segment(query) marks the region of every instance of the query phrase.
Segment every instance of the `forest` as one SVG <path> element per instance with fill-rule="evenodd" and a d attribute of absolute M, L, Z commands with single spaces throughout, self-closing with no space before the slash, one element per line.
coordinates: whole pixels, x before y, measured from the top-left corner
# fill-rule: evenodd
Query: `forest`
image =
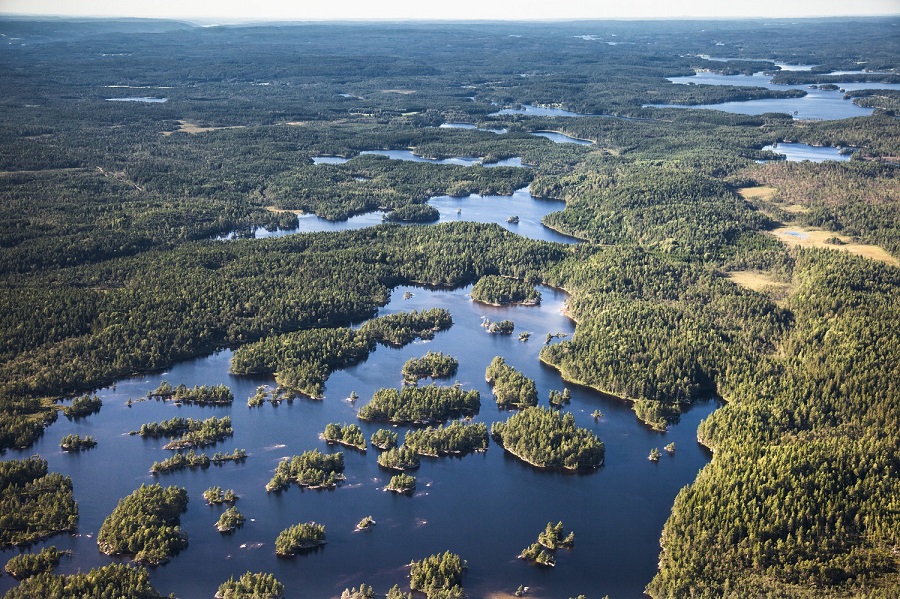
<path fill-rule="evenodd" d="M 566 313 L 578 323 L 574 336 L 545 343 L 539 360 L 562 374 L 567 390 L 551 392 L 551 409 L 539 408 L 535 384 L 501 358 L 487 370 L 499 405 L 521 411 L 486 415 L 492 437 L 505 451 L 541 468 L 592 471 L 605 461 L 605 446 L 594 432 L 576 425 L 563 394 L 582 386 L 627 402 L 641 421 L 662 434 L 695 403 L 715 396 L 725 402 L 696 431 L 713 456 L 677 497 L 661 534 L 658 572 L 645 589 L 652 596 L 894 597 L 899 587 L 900 345 L 900 124 L 896 91 L 876 87 L 900 81 L 897 18 L 696 22 L 482 23 L 196 27 L 176 22 L 39 21 L 1 18 L 0 34 L 20 41 L 0 48 L 0 450 L 20 453 L 0 461 L 0 540 L 4 546 L 26 544 L 77 527 L 79 488 L 25 451 L 47 433 L 75 455 L 95 439 L 52 432 L 69 421 L 90 424 L 105 407 L 96 393 L 126 376 L 155 372 L 227 347 L 235 375 L 275 377 L 272 398 L 326 397 L 330 376 L 381 351 L 432 338 L 455 324 L 448 310 L 405 311 L 374 318 L 401 284 L 453 289 L 473 283 L 472 298 L 487 304 L 539 303 L 538 283 L 567 291 Z M 357 413 L 362 421 L 430 427 L 408 431 L 399 449 L 397 432 L 384 428 L 369 437 L 385 467 L 405 470 L 427 457 L 486 449 L 486 425 L 446 421 L 480 414 L 480 394 L 454 385 L 379 389 Z M 97 535 L 100 551 L 155 565 L 173 557 L 188 542 L 178 523 L 188 498 L 180 487 L 142 486 L 119 503 Z M 526 186 L 535 197 L 561 201 L 542 224 L 579 241 L 572 246 L 530 239 L 496 225 L 471 222 L 436 223 L 429 198 L 475 194 L 508 196 Z M 115 564 L 72 575 L 52 574 L 50 552 L 12 566 L 37 571 L 6 596 L 159 596 L 144 568 Z M 853 81 L 873 88 L 845 92 L 846 101 L 874 109 L 871 115 L 839 120 L 800 120 L 787 113 L 738 114 L 648 107 L 805 96 L 808 89 Z M 193 450 L 233 434 L 226 417 L 146 422 L 139 435 L 171 438 L 177 453 L 152 466 L 159 473 L 247 459 L 243 450 L 210 456 Z M 281 461 L 266 489 L 335 488 L 344 478 L 343 454 L 315 450 Z M 465 561 L 449 551 L 412 564 L 410 588 L 435 597 L 460 597 Z M 165 384 L 150 397 L 185 405 L 236 409 L 228 387 Z M 783 89 L 671 84 L 667 79 L 700 71 L 722 74 L 769 72 Z M 848 161 L 792 162 L 762 148 L 782 141 L 854 150 Z M 401 374 L 409 381 L 452 376 L 467 357 L 430 354 L 409 361 Z M 249 573 L 221 584 L 223 598 L 251 589 L 274 597 L 292 592 L 270 575 Z M 376 210 L 386 223 L 354 230 L 300 233 L 302 224 L 318 216 L 333 225 Z M 364 427 L 332 422 L 324 439 L 365 448 Z M 285 531 L 285 553 L 325 539 L 312 524 Z M 390 159 L 366 151 L 406 150 L 419 157 L 480 159 L 467 165 Z M 827 242 L 788 246 L 774 233 L 784 226 L 801 236 L 820 231 Z M 566 117 L 503 112 L 524 106 L 573 111 Z M 532 133 L 552 130 L 591 144 L 556 143 Z M 549 563 L 553 550 L 535 542 L 522 554 Z M 415 488 L 414 478 L 401 473 L 389 485 L 400 492 Z M 118 102 L 134 95 L 151 95 L 159 102 Z M 69 458 L 89 461 L 105 444 L 98 448 Z M 522 167 L 493 165 L 520 157 Z"/>

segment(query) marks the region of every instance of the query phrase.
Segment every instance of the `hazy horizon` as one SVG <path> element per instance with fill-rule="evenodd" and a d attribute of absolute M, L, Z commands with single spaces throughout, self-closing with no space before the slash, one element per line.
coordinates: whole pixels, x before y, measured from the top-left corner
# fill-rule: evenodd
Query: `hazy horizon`
<path fill-rule="evenodd" d="M 428 4 L 411 0 L 388 0 L 378 3 L 347 2 L 339 4 L 286 5 L 278 0 L 258 0 L 249 9 L 247 3 L 229 0 L 214 3 L 185 0 L 159 0 L 151 4 L 132 0 L 96 0 L 87 3 L 70 0 L 1 0 L 0 16 L 30 18 L 87 18 L 100 19 L 137 18 L 187 21 L 200 24 L 230 24 L 270 22 L 347 21 L 551 21 L 596 20 L 706 20 L 900 16 L 900 0 L 862 0 L 852 3 L 835 0 L 798 0 L 788 3 L 777 0 L 737 0 L 725 6 L 717 0 L 675 0 L 661 4 L 655 0 L 635 0 L 624 5 L 602 6 L 564 0 L 550 5 L 532 0 L 504 1 L 487 4 L 471 0 L 459 0 L 451 4 Z"/>

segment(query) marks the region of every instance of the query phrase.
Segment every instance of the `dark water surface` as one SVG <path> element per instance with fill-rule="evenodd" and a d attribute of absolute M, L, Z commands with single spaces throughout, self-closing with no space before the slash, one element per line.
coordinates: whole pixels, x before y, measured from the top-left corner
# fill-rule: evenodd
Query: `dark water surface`
<path fill-rule="evenodd" d="M 212 597 L 221 581 L 249 570 L 273 572 L 293 597 L 337 597 L 344 587 L 365 582 L 383 593 L 393 584 L 407 585 L 405 563 L 449 548 L 470 561 L 464 584 L 470 597 L 484 597 L 496 591 L 512 592 L 520 583 L 533 587 L 532 597 L 567 597 L 585 593 L 591 596 L 638 597 L 656 569 L 659 534 L 678 490 L 691 481 L 710 456 L 695 440 L 696 425 L 718 405 L 713 400 L 693 407 L 664 435 L 639 424 L 626 403 L 571 385 L 573 398 L 569 408 L 579 425 L 593 429 L 606 444 L 606 464 L 600 471 L 581 475 L 540 472 L 507 455 L 493 443 L 486 453 L 461 458 L 423 459 L 415 497 L 404 497 L 381 491 L 391 475 L 377 466 L 374 448 L 363 454 L 345 448 L 347 481 L 334 491 L 303 491 L 296 487 L 281 493 L 266 493 L 264 487 L 280 459 L 313 448 L 334 452 L 318 437 L 328 422 L 357 422 L 355 413 L 380 386 L 399 387 L 403 362 L 431 350 L 449 353 L 461 361 L 456 379 L 482 393 L 482 409 L 476 420 L 489 423 L 509 417 L 495 407 L 483 371 L 496 354 L 535 380 L 544 406 L 550 389 L 564 388 L 558 373 L 537 361 L 546 333 L 574 332 L 574 323 L 561 313 L 566 294 L 542 286 L 542 306 L 493 308 L 472 302 L 466 288 L 453 291 L 398 287 L 379 315 L 440 306 L 451 311 L 455 325 L 429 342 L 418 342 L 401 349 L 378 348 L 366 362 L 331 375 L 323 401 L 299 399 L 290 404 L 249 409 L 245 402 L 259 384 L 274 382 L 269 378 L 237 377 L 228 374 L 230 351 L 180 363 L 167 372 L 123 380 L 99 393 L 105 404 L 99 414 L 74 423 L 61 418 L 32 449 L 7 453 L 7 460 L 39 453 L 49 461 L 50 469 L 72 477 L 81 515 L 78 536 L 61 535 L 43 543 L 74 551 L 74 557 L 63 559 L 59 572 L 70 573 L 113 562 L 97 550 L 95 533 L 119 500 L 144 482 L 183 485 L 192 499 L 181 524 L 191 540 L 187 548 L 166 565 L 151 570 L 153 583 L 163 594 L 173 592 L 182 597 Z M 244 448 L 251 454 L 246 462 L 153 477 L 147 472 L 151 464 L 172 454 L 161 447 L 166 442 L 125 435 L 143 423 L 181 416 L 198 418 L 231 415 L 236 435 L 206 452 Z M 237 398 L 233 406 L 212 408 L 148 401 L 126 407 L 127 398 L 139 399 L 165 379 L 175 384 L 229 384 Z M 550 521 L 562 520 L 577 535 L 575 550 L 559 552 L 557 568 L 540 569 L 515 558 Z M 283 528 L 309 519 L 326 525 L 328 545 L 318 552 L 285 560 L 274 556 L 274 539 Z M 206 506 L 200 494 L 211 485 L 235 489 L 247 523 L 233 535 L 221 535 L 213 527 L 223 508 Z M 513 336 L 488 335 L 480 325 L 481 317 L 515 320 L 517 330 L 535 333 L 525 344 Z M 59 438 L 70 433 L 95 436 L 99 444 L 94 450 L 68 456 L 58 448 Z M 646 459 L 650 449 L 674 441 L 678 451 L 654 464 Z M 370 513 L 379 523 L 369 532 L 354 532 L 355 523 Z M 367 439 L 380 425 L 360 422 Z M 352 390 L 361 395 L 355 407 L 345 399 Z M 12 578 L 2 577 L 0 591 L 14 586 Z M 605 414 L 598 423 L 589 415 L 597 408 Z M 4 561 L 18 552 L 12 549 L 0 556 Z"/>

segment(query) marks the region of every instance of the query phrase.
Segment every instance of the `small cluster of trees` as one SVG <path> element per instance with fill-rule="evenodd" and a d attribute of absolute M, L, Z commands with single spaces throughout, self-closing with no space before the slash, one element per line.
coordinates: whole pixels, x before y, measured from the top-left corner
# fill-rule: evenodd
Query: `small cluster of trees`
<path fill-rule="evenodd" d="M 266 486 L 267 492 L 282 490 L 288 487 L 290 483 L 294 482 L 302 487 L 315 488 L 333 488 L 343 479 L 344 463 L 343 453 L 325 454 L 315 449 L 280 462 L 273 477 Z"/>
<path fill-rule="evenodd" d="M 432 378 L 446 378 L 456 374 L 459 364 L 458 360 L 451 356 L 440 352 L 435 352 L 429 351 L 421 358 L 410 358 L 403 366 L 402 371 L 404 382 L 414 384 L 420 379 L 431 377 Z"/>
<path fill-rule="evenodd" d="M 78 507 L 74 499 L 71 479 L 56 473 L 48 473 L 48 462 L 36 455 L 23 460 L 0 461 L 0 513 L 2 517 L 0 528 L 0 547 L 28 544 L 57 533 L 74 530 L 78 521 Z"/>
<path fill-rule="evenodd" d="M 133 554 L 135 561 L 155 565 L 163 562 L 188 545 L 187 537 L 179 526 L 181 514 L 187 510 L 188 496 L 185 489 L 172 486 L 164 488 L 158 484 L 141 486 L 132 493 L 119 501 L 115 509 L 104 521 L 97 536 L 99 550 L 108 555 Z"/>
<path fill-rule="evenodd" d="M 71 555 L 71 551 L 60 551 L 54 546 L 50 546 L 43 548 L 39 553 L 26 553 L 12 557 L 5 565 L 5 571 L 12 577 L 20 580 L 40 574 L 52 572 L 53 568 L 59 564 L 62 556 L 67 555 Z"/>
<path fill-rule="evenodd" d="M 237 501 L 237 496 L 233 489 L 228 489 L 223 491 L 221 487 L 217 486 L 212 486 L 202 493 L 204 498 L 209 504 L 233 503 Z"/>
<path fill-rule="evenodd" d="M 497 422 L 492 425 L 491 433 L 493 440 L 515 456 L 537 467 L 572 470 L 586 470 L 598 468 L 604 461 L 604 445 L 593 432 L 576 426 L 574 417 L 571 413 L 561 414 L 553 410 L 533 406 L 515 414 L 505 422 Z"/>
<path fill-rule="evenodd" d="M 493 305 L 517 304 L 532 305 L 540 304 L 541 294 L 533 285 L 518 279 L 493 275 L 489 275 L 477 280 L 471 291 L 471 296 L 474 300 Z"/>
<path fill-rule="evenodd" d="M 420 460 L 419 455 L 414 448 L 403 445 L 399 447 L 387 450 L 378 455 L 377 461 L 378 465 L 390 469 L 404 471 L 418 468 L 420 465 Z"/>
<path fill-rule="evenodd" d="M 551 567 L 555 566 L 556 560 L 554 552 L 560 548 L 573 549 L 575 537 L 574 532 L 570 532 L 568 535 L 564 536 L 564 528 L 561 521 L 555 525 L 551 522 L 548 523 L 544 531 L 539 534 L 537 542 L 532 544 L 520 553 L 519 558 L 531 561 L 539 565 Z"/>
<path fill-rule="evenodd" d="M 385 488 L 386 490 L 402 494 L 412 494 L 415 490 L 417 481 L 415 477 L 404 473 L 396 474 L 390 479 L 389 483 Z"/>
<path fill-rule="evenodd" d="M 230 533 L 243 525 L 245 521 L 244 515 L 233 506 L 231 506 L 222 513 L 215 525 L 218 531 L 222 533 Z"/>
<path fill-rule="evenodd" d="M 446 426 L 428 427 L 424 429 L 412 430 L 406 433 L 403 447 L 413 450 L 419 454 L 428 456 L 457 455 L 463 455 L 473 452 L 486 450 L 488 446 L 488 433 L 487 426 L 482 423 L 466 423 L 457 421 Z"/>
<path fill-rule="evenodd" d="M 207 405 L 214 405 L 231 404 L 234 399 L 233 394 L 228 386 L 223 384 L 211 386 L 199 385 L 189 388 L 182 383 L 174 387 L 167 381 L 163 380 L 156 389 L 148 393 L 148 397 L 190 404 Z"/>
<path fill-rule="evenodd" d="M 63 437 L 60 442 L 60 446 L 64 452 L 75 452 L 93 448 L 98 444 L 92 436 L 88 435 L 82 438 L 79 434 L 70 434 Z"/>
<path fill-rule="evenodd" d="M 323 435 L 324 440 L 329 443 L 335 443 L 355 448 L 365 452 L 367 448 L 365 438 L 362 431 L 358 425 L 354 424 L 347 424 L 341 425 L 334 423 L 329 423 L 325 428 Z"/>
<path fill-rule="evenodd" d="M 300 552 L 309 550 L 322 545 L 326 544 L 325 526 L 314 522 L 295 524 L 294 525 L 282 531 L 277 537 L 275 541 L 276 554 L 280 556 L 290 556 Z"/>
<path fill-rule="evenodd" d="M 418 561 L 413 561 L 410 565 L 410 586 L 412 590 L 425 593 L 427 598 L 437 597 L 449 599 L 465 596 L 462 590 L 462 576 L 467 567 L 467 563 L 458 555 L 447 551 L 442 554 L 435 554 Z"/>
<path fill-rule="evenodd" d="M 498 407 L 510 407 L 523 408 L 537 405 L 538 401 L 537 389 L 533 380 L 525 376 L 513 367 L 507 364 L 503 357 L 496 356 L 487 367 L 485 374 L 486 381 L 492 386 Z"/>
<path fill-rule="evenodd" d="M 166 444 L 163 449 L 174 449 L 197 448 L 215 444 L 233 435 L 230 416 L 220 418 L 212 417 L 201 422 L 194 420 L 186 433 L 182 436 Z"/>
<path fill-rule="evenodd" d="M 374 433 L 372 434 L 371 439 L 372 445 L 381 450 L 387 450 L 397 446 L 398 436 L 397 432 L 386 429 L 379 429 Z"/>
<path fill-rule="evenodd" d="M 384 421 L 399 424 L 414 423 L 418 424 L 437 423 L 453 418 L 476 415 L 480 409 L 480 395 L 478 391 L 465 391 L 457 387 L 442 387 L 430 385 L 423 387 L 405 387 L 400 390 L 387 388 L 382 388 L 374 394 L 370 403 L 359 410 L 358 417 L 364 420 Z"/>
<path fill-rule="evenodd" d="M 150 472 L 153 474 L 165 473 L 187 468 L 208 468 L 211 464 L 220 465 L 228 461 L 243 462 L 247 457 L 247 452 L 243 449 L 235 449 L 232 453 L 216 452 L 212 457 L 208 456 L 204 453 L 196 453 L 192 448 L 186 453 L 178 453 L 164 460 L 154 462 L 151 466 Z"/>
<path fill-rule="evenodd" d="M 70 405 L 63 408 L 63 414 L 70 420 L 83 418 L 99 411 L 102 406 L 102 400 L 97 396 L 85 395 L 74 399 Z"/>
<path fill-rule="evenodd" d="M 270 573 L 255 573 L 248 571 L 237 579 L 232 576 L 220 585 L 215 595 L 216 599 L 246 599 L 250 598 L 261 599 L 282 599 L 285 594 L 285 586 Z"/>

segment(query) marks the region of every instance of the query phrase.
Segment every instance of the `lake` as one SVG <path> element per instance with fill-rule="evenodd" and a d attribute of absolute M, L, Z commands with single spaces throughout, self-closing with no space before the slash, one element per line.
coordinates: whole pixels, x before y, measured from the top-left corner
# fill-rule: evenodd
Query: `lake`
<path fill-rule="evenodd" d="M 407 587 L 408 561 L 450 549 L 469 561 L 463 585 L 469 597 L 486 597 L 495 592 L 512 593 L 520 583 L 532 587 L 531 597 L 592 596 L 639 597 L 656 570 L 659 534 L 678 490 L 692 481 L 711 455 L 696 442 L 696 427 L 718 404 L 713 400 L 693 406 L 665 435 L 640 424 L 626 403 L 574 385 L 569 410 L 579 425 L 594 430 L 606 445 L 606 463 L 600 470 L 582 475 L 542 472 L 523 464 L 492 444 L 486 453 L 461 458 L 423 459 L 414 497 L 399 496 L 381 490 L 392 474 L 378 467 L 374 448 L 364 454 L 344 449 L 347 480 L 334 491 L 302 491 L 295 486 L 279 494 L 263 490 L 280 459 L 314 448 L 337 452 L 318 438 L 328 422 L 357 422 L 356 412 L 378 388 L 400 386 L 402 363 L 429 350 L 446 352 L 461 360 L 455 380 L 482 393 L 482 408 L 476 419 L 489 425 L 510 415 L 496 408 L 483 371 L 496 354 L 536 381 L 543 406 L 550 390 L 565 386 L 556 371 L 537 361 L 546 333 L 574 333 L 575 324 L 562 314 L 566 293 L 542 286 L 543 303 L 536 307 L 489 307 L 471 301 L 468 287 L 449 291 L 398 286 L 378 315 L 440 307 L 451 311 L 455 324 L 428 343 L 418 342 L 401 349 L 379 347 L 365 362 L 330 376 L 323 401 L 299 399 L 290 404 L 249 409 L 245 401 L 261 383 L 274 384 L 271 377 L 238 377 L 228 374 L 230 351 L 180 363 L 165 372 L 125 379 L 98 393 L 105 404 L 98 414 L 73 423 L 61 417 L 31 449 L 7 452 L 7 460 L 39 453 L 49 461 L 50 470 L 72 477 L 80 512 L 78 536 L 60 535 L 34 547 L 35 551 L 49 544 L 75 552 L 72 558 L 64 558 L 57 572 L 71 573 L 119 560 L 98 553 L 95 534 L 118 500 L 145 482 L 186 487 L 191 500 L 181 525 L 189 536 L 189 546 L 167 564 L 150 570 L 153 584 L 163 595 L 173 592 L 182 597 L 212 597 L 220 582 L 249 570 L 271 572 L 286 585 L 288 597 L 337 597 L 345 587 L 368 583 L 382 593 L 395 583 Z M 201 418 L 231 415 L 235 436 L 205 451 L 247 449 L 247 462 L 153 477 L 147 472 L 151 464 L 172 454 L 161 447 L 166 440 L 147 440 L 125 434 L 145 423 L 179 416 Z M 237 398 L 231 407 L 200 407 L 148 401 L 126 407 L 126 400 L 142 398 L 164 379 L 174 384 L 228 384 Z M 575 550 L 557 552 L 557 568 L 540 569 L 515 558 L 549 522 L 559 520 L 576 533 Z M 325 524 L 328 543 L 322 550 L 289 559 L 274 556 L 274 537 L 285 527 L 310 520 Z M 212 485 L 235 489 L 240 498 L 236 505 L 248 520 L 234 535 L 220 535 L 213 526 L 224 507 L 207 507 L 200 494 Z M 535 333 L 525 344 L 513 336 L 489 335 L 480 325 L 482 317 L 515 320 L 517 330 Z M 58 449 L 59 438 L 70 433 L 95 436 L 99 445 L 90 451 L 69 456 Z M 677 452 L 654 463 L 647 460 L 649 450 L 673 442 Z M 370 531 L 354 532 L 355 523 L 368 514 L 379 523 Z M 359 421 L 367 438 L 380 426 Z M 16 581 L 2 576 L 0 591 L 8 590 Z M 361 396 L 355 406 L 345 399 L 353 390 Z M 603 418 L 595 422 L 590 413 L 601 409 Z M 1 556 L 4 561 L 19 551 L 10 549 Z"/>
<path fill-rule="evenodd" d="M 488 115 L 489 116 L 511 115 L 518 114 L 533 116 L 548 116 L 571 117 L 575 117 L 594 116 L 564 110 L 556 108 L 548 108 L 524 104 L 519 108 L 511 108 L 503 109 Z"/>
<path fill-rule="evenodd" d="M 772 84 L 772 76 L 759 73 L 752 75 L 725 75 L 709 72 L 700 72 L 693 76 L 677 77 L 668 78 L 672 83 L 679 84 L 727 85 L 761 87 L 773 90 L 802 89 L 808 93 L 802 98 L 765 99 L 697 105 L 652 104 L 647 106 L 663 108 L 689 108 L 719 110 L 733 113 L 753 115 L 768 112 L 778 112 L 791 114 L 798 119 L 812 119 L 831 120 L 870 115 L 874 110 L 870 108 L 863 108 L 844 98 L 844 91 L 851 91 L 863 89 L 879 89 L 900 90 L 900 84 L 870 82 L 866 83 L 847 82 L 837 84 L 841 89 L 831 91 L 811 88 L 807 85 L 782 85 Z"/>
<path fill-rule="evenodd" d="M 802 161 L 807 160 L 813 162 L 822 162 L 827 160 L 842 161 L 850 160 L 852 154 L 840 154 L 841 149 L 832 147 L 821 147 L 798 143 L 789 143 L 781 142 L 774 145 L 768 145 L 761 149 L 772 151 L 784 155 L 786 161 Z"/>
<path fill-rule="evenodd" d="M 520 157 L 512 157 L 489 163 L 483 163 L 481 157 L 454 157 L 442 159 L 427 158 L 414 154 L 412 150 L 376 150 L 362 151 L 359 155 L 377 155 L 384 156 L 390 159 L 417 162 L 422 162 L 445 165 L 471 166 L 478 164 L 488 168 L 501 166 L 528 167 L 522 163 Z M 313 164 L 345 164 L 350 158 L 335 156 L 312 156 Z"/>
<path fill-rule="evenodd" d="M 106 101 L 123 102 L 128 102 L 151 103 L 163 103 L 168 101 L 168 98 L 146 97 L 126 97 L 122 98 L 107 98 Z"/>
<path fill-rule="evenodd" d="M 580 139 L 568 136 L 558 132 L 552 131 L 538 131 L 531 134 L 533 135 L 551 140 L 555 143 L 572 143 L 580 145 L 592 145 L 595 143 L 590 140 Z"/>
<path fill-rule="evenodd" d="M 510 196 L 496 195 L 440 196 L 429 199 L 427 203 L 440 211 L 440 222 L 461 221 L 495 223 L 521 235 L 534 239 L 564 243 L 573 243 L 577 240 L 541 225 L 543 216 L 564 209 L 564 202 L 535 198 L 526 187 L 515 192 Z M 253 236 L 257 238 L 278 237 L 302 233 L 361 229 L 382 224 L 385 212 L 376 210 L 351 217 L 343 221 L 331 221 L 312 214 L 298 215 L 298 229 L 269 231 L 262 227 L 257 228 Z M 507 218 L 514 215 L 520 217 L 517 224 L 508 223 Z M 218 238 L 224 240 L 232 238 L 236 232 L 231 232 Z M 411 226 L 424 226 L 416 224 Z"/>

